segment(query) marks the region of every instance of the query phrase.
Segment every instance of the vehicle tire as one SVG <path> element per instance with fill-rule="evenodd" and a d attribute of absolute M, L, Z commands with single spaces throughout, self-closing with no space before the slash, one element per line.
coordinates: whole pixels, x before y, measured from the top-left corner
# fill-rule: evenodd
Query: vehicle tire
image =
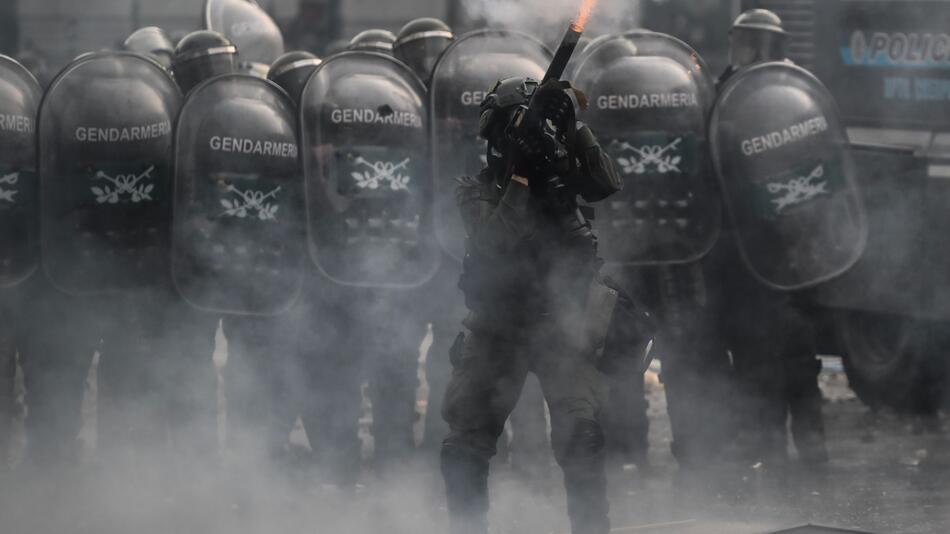
<path fill-rule="evenodd" d="M 836 316 L 836 325 L 846 373 L 851 387 L 860 399 L 873 409 L 891 408 L 900 412 L 918 414 L 935 414 L 939 408 L 946 379 L 940 349 L 947 347 L 950 340 L 936 324 L 894 315 L 854 311 L 843 311 Z"/>

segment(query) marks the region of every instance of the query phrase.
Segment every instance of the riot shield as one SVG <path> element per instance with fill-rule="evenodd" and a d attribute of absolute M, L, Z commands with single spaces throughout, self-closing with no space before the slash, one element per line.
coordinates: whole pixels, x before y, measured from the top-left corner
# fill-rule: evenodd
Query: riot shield
<path fill-rule="evenodd" d="M 54 284 L 67 293 L 82 295 L 104 293 L 168 283 L 172 181 L 172 126 L 181 104 L 180 91 L 165 70 L 154 60 L 129 52 L 99 52 L 80 56 L 64 69 L 51 84 L 41 104 L 38 122 L 38 166 L 41 194 L 41 245 L 44 269 Z"/>
<path fill-rule="evenodd" d="M 455 198 L 457 179 L 463 176 L 474 176 L 486 165 L 487 143 L 478 137 L 481 100 L 498 80 L 516 76 L 541 78 L 551 60 L 551 54 L 540 42 L 524 34 L 493 30 L 484 30 L 467 34 L 452 44 L 444 53 L 433 71 L 429 94 L 431 118 L 430 137 L 431 141 L 432 171 L 436 183 L 435 210 L 436 232 L 440 244 L 454 259 L 461 260 L 464 255 L 465 232 Z"/>
<path fill-rule="evenodd" d="M 429 280 L 438 268 L 441 256 L 432 235 L 431 204 L 433 183 L 427 168 L 427 113 L 423 100 L 425 87 L 409 67 L 390 56 L 373 52 L 355 51 L 341 53 L 326 60 L 313 74 L 304 90 L 300 105 L 311 258 L 323 274 L 335 283 L 348 286 L 387 288 L 411 288 L 420 286 Z"/>
<path fill-rule="evenodd" d="M 861 256 L 866 241 L 867 223 L 855 176 L 847 138 L 834 101 L 827 89 L 808 71 L 787 62 L 758 64 L 739 72 L 724 87 L 713 111 L 710 128 L 711 151 L 739 248 L 745 262 L 759 280 L 770 287 L 785 290 L 806 288 L 828 280 L 848 270 Z"/>
<path fill-rule="evenodd" d="M 172 276 L 178 291 L 187 302 L 200 309 L 233 314 L 273 315 L 286 310 L 295 302 L 302 284 L 305 253 L 305 215 L 302 171 L 300 166 L 294 105 L 283 91 L 272 83 L 249 75 L 233 74 L 216 77 L 201 84 L 189 95 L 182 109 L 176 129 Z"/>
<path fill-rule="evenodd" d="M 694 49 L 684 42 L 677 38 L 668 34 L 641 29 L 626 32 L 623 36 L 628 39 L 637 47 L 639 55 L 665 57 L 678 63 L 690 72 L 701 92 L 709 112 L 716 99 L 716 83 L 714 74 L 705 61 Z"/>
<path fill-rule="evenodd" d="M 36 173 L 35 123 L 42 92 L 37 80 L 21 65 L 9 57 L 0 55 L 0 287 L 11 287 L 23 282 L 37 269 L 39 248 L 38 239 L 38 191 Z"/>
<path fill-rule="evenodd" d="M 579 68 L 574 83 L 588 94 L 590 105 L 579 117 L 590 126 L 624 178 L 624 190 L 600 203 L 595 224 L 601 244 L 600 250 L 606 260 L 624 265 L 667 264 L 695 262 L 709 252 L 719 235 L 722 215 L 721 201 L 707 157 L 705 110 L 708 106 L 694 76 L 673 60 L 661 57 L 628 56 L 600 62 L 595 51 Z"/>
<path fill-rule="evenodd" d="M 230 40 L 238 48 L 239 60 L 243 64 L 271 65 L 284 51 L 284 43 L 281 31 L 272 18 L 253 0 L 205 0 L 204 23 L 205 29 L 216 31 Z M 266 72 L 261 77 L 266 78 Z"/>

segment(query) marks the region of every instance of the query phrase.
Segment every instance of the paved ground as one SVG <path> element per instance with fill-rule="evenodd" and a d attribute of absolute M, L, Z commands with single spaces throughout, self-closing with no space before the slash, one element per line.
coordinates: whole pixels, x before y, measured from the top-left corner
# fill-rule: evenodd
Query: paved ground
<path fill-rule="evenodd" d="M 704 534 L 762 533 L 809 522 L 856 528 L 878 533 L 936 534 L 950 532 L 950 448 L 941 421 L 912 421 L 889 414 L 873 416 L 851 395 L 836 359 L 828 361 L 822 378 L 832 463 L 823 472 L 808 471 L 794 463 L 782 474 L 755 465 L 713 469 L 702 477 L 682 478 L 669 453 L 669 433 L 663 390 L 653 374 L 647 375 L 651 409 L 651 469 L 647 472 L 617 467 L 611 474 L 612 507 L 617 532 Z M 88 475 L 91 465 L 82 473 L 63 473 L 50 480 L 25 480 L 16 473 L 0 479 L 0 534 L 144 534 L 157 533 L 248 534 L 254 533 L 435 534 L 445 533 L 445 513 L 433 455 L 429 454 L 382 482 L 369 475 L 354 496 L 319 484 L 319 474 L 302 469 L 299 463 L 242 465 L 234 462 L 225 474 L 198 466 L 176 470 L 174 459 L 146 456 L 127 470 L 107 478 Z M 493 476 L 493 520 L 495 534 L 553 534 L 566 532 L 559 477 L 553 469 L 547 479 L 530 482 L 502 467 Z M 94 405 L 86 410 L 88 419 L 94 416 Z M 85 440 L 95 443 L 87 428 Z"/>

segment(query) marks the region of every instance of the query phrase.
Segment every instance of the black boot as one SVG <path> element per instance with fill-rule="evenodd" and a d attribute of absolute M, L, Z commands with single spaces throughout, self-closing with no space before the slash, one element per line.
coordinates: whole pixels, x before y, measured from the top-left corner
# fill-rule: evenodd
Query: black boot
<path fill-rule="evenodd" d="M 489 460 L 473 451 L 453 445 L 443 445 L 441 456 L 441 469 L 445 484 L 451 534 L 488 534 L 488 488 Z"/>

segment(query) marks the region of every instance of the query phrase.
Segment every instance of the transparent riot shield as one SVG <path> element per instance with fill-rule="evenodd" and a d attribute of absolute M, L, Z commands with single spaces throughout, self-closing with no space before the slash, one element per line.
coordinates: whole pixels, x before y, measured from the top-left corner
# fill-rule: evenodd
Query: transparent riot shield
<path fill-rule="evenodd" d="M 39 215 L 38 180 L 36 174 L 36 154 L 35 131 L 37 113 L 42 95 L 42 89 L 34 77 L 24 67 L 14 60 L 5 56 L 0 56 L 0 287 L 11 287 L 23 282 L 36 270 L 39 259 Z"/>
<path fill-rule="evenodd" d="M 427 125 L 428 114 L 424 104 L 425 87 L 407 66 L 391 57 L 373 52 L 357 51 L 332 56 L 315 71 L 304 90 L 300 104 L 303 155 L 307 190 L 308 222 L 311 259 L 330 281 L 347 286 L 386 288 L 415 288 L 427 282 L 438 268 L 441 256 L 432 234 L 432 177 L 428 169 Z"/>
<path fill-rule="evenodd" d="M 40 106 L 38 125 L 38 167 L 41 195 L 41 245 L 44 269 L 52 281 L 65 292 L 80 295 L 112 292 L 168 283 L 172 185 L 172 127 L 182 102 L 179 90 L 165 70 L 155 61 L 130 52 L 99 52 L 81 56 L 65 68 L 52 83 Z"/>
<path fill-rule="evenodd" d="M 834 101 L 827 89 L 809 72 L 788 62 L 758 64 L 739 72 L 723 88 L 712 115 L 710 129 L 711 151 L 738 245 L 746 264 L 760 281 L 773 288 L 787 290 L 806 288 L 830 279 L 848 270 L 861 257 L 867 237 L 867 221 L 859 192 L 847 138 Z"/>
<path fill-rule="evenodd" d="M 223 313 L 269 315 L 280 313 L 294 304 L 302 286 L 305 251 L 305 220 L 303 179 L 296 128 L 296 110 L 288 96 L 273 83 L 249 75 L 233 74 L 210 79 L 191 92 L 182 109 L 176 130 L 176 159 L 172 270 L 174 282 L 183 298 L 198 308 Z"/>
<path fill-rule="evenodd" d="M 694 76 L 679 64 L 664 57 L 612 56 L 601 58 L 596 50 L 578 69 L 575 83 L 587 92 L 590 104 L 580 118 L 590 125 L 624 179 L 624 190 L 599 204 L 595 224 L 601 244 L 600 253 L 609 261 L 624 265 L 670 264 L 695 262 L 709 252 L 718 237 L 721 226 L 721 200 L 707 157 L 705 110 L 708 106 Z M 604 45 L 599 52 L 606 53 L 609 49 Z"/>

